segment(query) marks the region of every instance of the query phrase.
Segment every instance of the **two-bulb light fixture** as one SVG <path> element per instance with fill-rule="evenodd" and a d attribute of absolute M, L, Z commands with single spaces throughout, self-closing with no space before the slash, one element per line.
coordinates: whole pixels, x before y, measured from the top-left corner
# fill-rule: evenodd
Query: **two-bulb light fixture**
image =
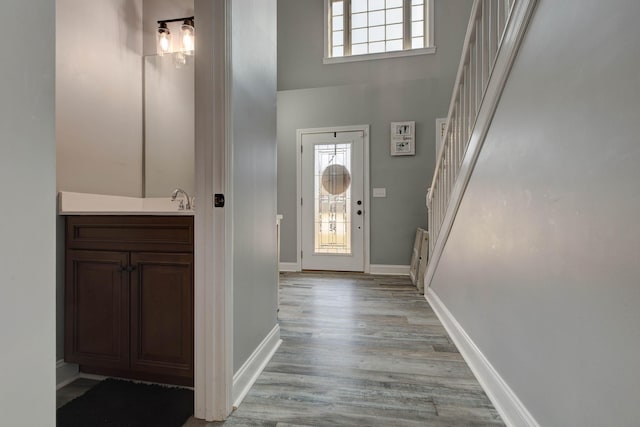
<path fill-rule="evenodd" d="M 175 54 L 174 59 L 177 67 L 186 64 L 188 56 L 192 56 L 194 53 L 195 43 L 194 16 L 189 17 L 165 20 L 158 21 L 157 38 L 157 54 L 160 56 L 173 53 Z M 178 48 L 174 50 L 172 40 L 172 35 L 166 23 L 179 22 L 183 22 L 180 28 L 180 39 Z"/>

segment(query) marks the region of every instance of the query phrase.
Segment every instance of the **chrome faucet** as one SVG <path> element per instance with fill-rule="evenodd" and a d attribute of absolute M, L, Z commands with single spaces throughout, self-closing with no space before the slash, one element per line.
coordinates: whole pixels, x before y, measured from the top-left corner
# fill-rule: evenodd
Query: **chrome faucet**
<path fill-rule="evenodd" d="M 171 196 L 171 202 L 175 201 L 179 194 L 183 194 L 184 198 L 180 200 L 180 203 L 178 209 L 181 210 L 189 210 L 192 208 L 191 204 L 191 200 L 187 192 L 180 188 L 176 188 L 173 192 Z"/>

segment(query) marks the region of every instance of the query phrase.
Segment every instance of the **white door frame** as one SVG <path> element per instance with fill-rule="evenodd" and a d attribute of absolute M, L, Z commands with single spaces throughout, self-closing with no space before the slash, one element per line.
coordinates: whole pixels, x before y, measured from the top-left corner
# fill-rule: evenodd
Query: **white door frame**
<path fill-rule="evenodd" d="M 232 193 L 231 107 L 230 102 L 231 39 L 230 0 L 195 0 L 195 12 L 198 18 L 198 38 L 196 49 L 195 83 L 197 87 L 195 101 L 195 159 L 196 209 L 195 213 L 194 282 L 195 297 L 194 306 L 194 359 L 195 417 L 209 421 L 224 420 L 232 411 L 233 363 L 233 216 L 231 202 L 223 208 L 213 208 L 213 195 L 217 193 L 225 194 L 229 200 Z"/>
<path fill-rule="evenodd" d="M 355 132 L 360 131 L 363 135 L 363 170 L 364 178 L 363 182 L 364 192 L 364 239 L 363 243 L 364 257 L 364 273 L 370 273 L 370 267 L 370 190 L 369 143 L 370 125 L 353 125 L 351 126 L 341 126 L 317 128 L 298 129 L 296 132 L 296 184 L 297 238 L 296 249 L 297 263 L 296 270 L 301 272 L 302 268 L 301 250 L 302 246 L 302 211 L 300 202 L 302 197 L 302 169 L 301 160 L 302 138 L 304 134 L 311 134 L 341 132 Z"/>

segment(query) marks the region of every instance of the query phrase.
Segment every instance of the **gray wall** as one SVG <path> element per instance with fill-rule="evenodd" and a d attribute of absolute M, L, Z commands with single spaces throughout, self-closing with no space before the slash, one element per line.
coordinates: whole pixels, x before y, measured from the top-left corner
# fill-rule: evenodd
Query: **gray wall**
<path fill-rule="evenodd" d="M 0 202 L 0 270 L 2 274 L 0 285 L 0 336 L 3 342 L 0 354 L 0 426 L 55 426 L 55 363 L 54 352 L 55 330 L 55 296 L 54 292 L 55 258 L 55 200 L 54 47 L 54 2 L 47 0 L 8 0 L 2 2 L 4 44 L 13 47 L 0 68 L 0 180 L 7 190 Z"/>
<path fill-rule="evenodd" d="M 281 262 L 296 262 L 296 129 L 347 125 L 370 124 L 370 170 L 372 187 L 387 188 L 387 198 L 371 198 L 371 264 L 409 265 L 416 226 L 426 227 L 427 219 L 425 196 L 430 183 L 435 163 L 435 118 L 446 117 L 472 2 L 468 0 L 448 1 L 437 0 L 435 4 L 435 34 L 436 54 L 390 59 L 323 65 L 323 0 L 278 0 L 278 212 L 283 214 Z M 390 121 L 416 120 L 416 157 L 390 157 L 389 152 Z"/>
<path fill-rule="evenodd" d="M 193 0 L 102 0 L 87 2 L 75 0 L 56 0 L 56 123 L 57 129 L 58 189 L 62 191 L 73 191 L 141 197 L 143 193 L 142 94 L 142 54 L 155 54 L 155 31 L 159 20 L 193 15 Z"/>
<path fill-rule="evenodd" d="M 276 211 L 276 0 L 230 0 L 232 17 L 232 65 L 231 86 L 233 165 L 233 193 L 227 202 L 233 203 L 234 289 L 234 372 L 238 370 L 276 324 L 276 296 L 277 262 L 275 229 Z"/>
<path fill-rule="evenodd" d="M 131 196 L 142 196 L 142 0 L 101 0 L 88 2 L 76 0 L 56 0 L 56 127 L 57 149 L 57 190 Z"/>
<path fill-rule="evenodd" d="M 178 69 L 173 65 L 173 55 L 156 58 L 156 32 L 158 27 L 157 20 L 175 19 L 194 15 L 194 0 L 142 0 L 143 55 L 155 57 L 145 59 L 145 91 L 143 100 L 145 111 L 144 162 L 144 197 L 161 197 L 169 195 L 174 188 L 180 187 L 193 196 L 195 192 L 194 183 L 195 175 L 194 166 L 194 69 L 193 60 L 189 61 L 185 67 Z M 179 46 L 179 30 L 182 22 L 167 23 L 173 37 L 174 49 Z M 195 25 L 197 39 L 197 22 Z"/>
<path fill-rule="evenodd" d="M 632 0 L 570 0 L 564 1 L 540 0 L 495 116 L 434 279 L 432 287 L 478 347 L 542 426 L 638 426 L 638 397 L 640 393 L 640 229 L 639 167 L 640 55 L 640 3 Z"/>
<path fill-rule="evenodd" d="M 144 57 L 144 82 L 145 88 L 144 99 L 145 153 L 144 160 L 145 166 L 144 197 L 168 197 L 175 188 L 182 188 L 191 196 L 195 196 L 195 159 L 194 154 L 195 146 L 194 133 L 195 129 L 194 118 L 195 101 L 194 96 L 194 57 L 189 57 L 186 63 L 179 68 L 175 67 L 173 55 L 153 56 Z"/>

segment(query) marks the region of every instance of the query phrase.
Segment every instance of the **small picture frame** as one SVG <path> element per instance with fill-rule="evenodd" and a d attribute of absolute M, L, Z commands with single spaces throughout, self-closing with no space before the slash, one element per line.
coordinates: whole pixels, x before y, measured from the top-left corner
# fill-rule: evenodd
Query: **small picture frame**
<path fill-rule="evenodd" d="M 390 151 L 391 156 L 408 156 L 415 155 L 415 121 L 407 121 L 403 122 L 391 122 Z"/>

